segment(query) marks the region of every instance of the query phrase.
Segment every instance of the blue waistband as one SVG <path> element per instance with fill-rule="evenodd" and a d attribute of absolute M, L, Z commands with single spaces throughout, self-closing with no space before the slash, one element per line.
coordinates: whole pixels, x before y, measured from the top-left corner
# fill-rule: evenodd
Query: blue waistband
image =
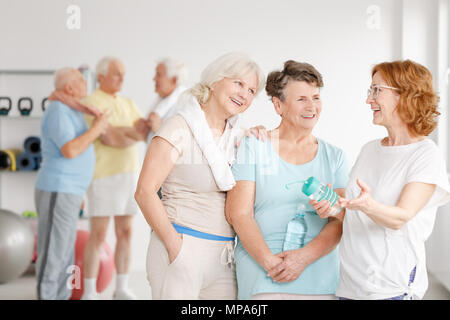
<path fill-rule="evenodd" d="M 232 241 L 236 238 L 232 237 L 228 237 L 220 236 L 202 232 L 186 227 L 178 225 L 174 223 L 172 223 L 172 224 L 178 233 L 187 234 L 195 237 L 209 240 L 224 241 Z"/>

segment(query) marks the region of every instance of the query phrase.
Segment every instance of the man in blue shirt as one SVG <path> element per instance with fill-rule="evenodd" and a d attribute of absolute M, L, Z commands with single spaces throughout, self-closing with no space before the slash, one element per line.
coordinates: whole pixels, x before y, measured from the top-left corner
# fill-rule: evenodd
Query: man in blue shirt
<path fill-rule="evenodd" d="M 71 285 L 67 283 L 72 271 L 69 267 L 74 264 L 74 251 L 78 216 L 84 195 L 92 179 L 95 163 L 95 157 L 92 142 L 106 131 L 108 124 L 108 114 L 102 114 L 92 108 L 83 105 L 78 101 L 87 95 L 86 82 L 82 75 L 77 69 L 69 68 L 62 68 L 55 73 L 55 90 L 51 97 L 58 97 L 50 103 L 44 114 L 41 125 L 41 145 L 43 160 L 35 185 L 35 202 L 38 215 L 38 229 L 37 250 L 38 256 L 36 264 L 37 284 L 37 297 L 44 300 L 51 299 L 67 300 L 71 297 L 72 291 Z M 89 130 L 85 122 L 83 112 L 97 115 L 93 125 Z"/>

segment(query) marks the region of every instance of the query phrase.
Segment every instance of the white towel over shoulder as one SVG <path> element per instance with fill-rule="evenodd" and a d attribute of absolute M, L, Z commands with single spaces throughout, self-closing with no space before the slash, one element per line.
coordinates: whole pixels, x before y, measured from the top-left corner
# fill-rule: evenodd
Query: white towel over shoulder
<path fill-rule="evenodd" d="M 227 120 L 226 128 L 218 143 L 215 142 L 211 129 L 208 124 L 204 113 L 195 97 L 189 94 L 185 94 L 180 97 L 180 107 L 177 113 L 185 119 L 210 167 L 217 185 L 220 190 L 225 191 L 231 190 L 236 183 L 230 167 L 234 162 L 236 154 L 236 143 L 243 135 L 243 130 L 238 127 L 239 115 L 233 116 Z"/>

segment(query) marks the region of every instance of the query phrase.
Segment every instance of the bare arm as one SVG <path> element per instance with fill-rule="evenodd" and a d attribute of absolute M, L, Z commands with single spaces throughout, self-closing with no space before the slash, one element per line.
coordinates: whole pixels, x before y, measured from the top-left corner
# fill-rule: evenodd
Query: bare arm
<path fill-rule="evenodd" d="M 130 146 L 139 141 L 145 141 L 145 135 L 137 129 L 139 119 L 133 127 L 119 127 L 109 126 L 108 130 L 100 137 L 100 141 L 104 144 L 112 147 L 121 148 L 126 148 Z"/>
<path fill-rule="evenodd" d="M 237 182 L 233 189 L 227 192 L 226 205 L 226 213 L 227 221 L 232 225 L 244 247 L 247 251 L 255 260 L 259 264 L 267 271 L 277 264 L 281 262 L 281 258 L 276 257 L 271 251 L 267 245 L 259 228 L 254 217 L 255 182 L 249 181 L 237 181 Z"/>
<path fill-rule="evenodd" d="M 151 142 L 147 151 L 139 178 L 135 196 L 137 202 L 147 222 L 164 244 L 168 252 L 171 263 L 177 255 L 181 247 L 182 240 L 170 222 L 165 209 L 157 193 L 162 184 L 172 170 L 179 155 L 178 151 L 171 144 L 161 137 L 155 137 Z"/>
<path fill-rule="evenodd" d="M 149 129 L 143 125 L 145 123 L 145 119 L 141 117 L 141 119 L 136 120 L 133 127 L 122 127 L 124 131 L 123 131 L 126 136 L 136 141 L 136 142 L 141 141 L 145 141 L 147 136 L 149 132 Z"/>
<path fill-rule="evenodd" d="M 85 151 L 100 135 L 104 133 L 107 127 L 108 123 L 108 114 L 102 114 L 94 120 L 92 127 L 83 134 L 72 140 L 68 142 L 61 148 L 61 152 L 64 157 L 70 159 L 76 157 Z"/>
<path fill-rule="evenodd" d="M 413 182 L 406 184 L 401 193 L 396 206 L 389 206 L 376 201 L 372 197 L 370 187 L 366 185 L 363 181 L 357 179 L 357 183 L 361 189 L 361 194 L 354 200 L 340 199 L 341 205 L 349 209 L 362 211 L 378 225 L 392 229 L 397 230 L 403 226 L 417 214 L 426 204 L 430 199 L 436 189 L 436 185 L 418 182 Z"/>

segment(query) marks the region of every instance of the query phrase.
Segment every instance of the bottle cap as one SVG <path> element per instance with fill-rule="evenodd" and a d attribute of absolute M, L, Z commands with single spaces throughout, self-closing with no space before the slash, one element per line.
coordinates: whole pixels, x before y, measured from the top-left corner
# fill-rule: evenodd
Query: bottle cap
<path fill-rule="evenodd" d="M 302 188 L 302 191 L 305 195 L 310 196 L 311 194 L 315 193 L 318 188 L 319 188 L 321 183 L 319 180 L 312 176 L 313 177 L 308 178 L 304 184 Z"/>

